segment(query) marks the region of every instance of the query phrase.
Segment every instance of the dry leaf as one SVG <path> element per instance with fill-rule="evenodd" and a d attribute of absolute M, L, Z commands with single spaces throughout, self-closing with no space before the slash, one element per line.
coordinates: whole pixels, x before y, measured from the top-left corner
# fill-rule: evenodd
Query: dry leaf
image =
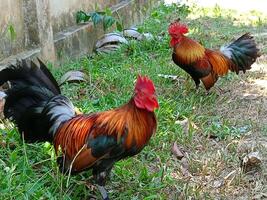
<path fill-rule="evenodd" d="M 129 28 L 131 29 L 126 29 L 123 31 L 123 35 L 126 37 L 133 38 L 137 40 L 141 40 L 144 39 L 144 35 L 138 32 L 137 29 L 138 28 Z"/>
<path fill-rule="evenodd" d="M 186 119 L 180 120 L 175 121 L 175 124 L 179 124 L 182 128 L 185 134 L 188 134 L 189 130 L 189 122 L 188 118 L 184 118 Z"/>
<path fill-rule="evenodd" d="M 7 141 L 0 141 L 0 147 L 5 148 L 7 148 L 9 146 L 10 149 L 12 150 L 16 148 L 16 144 L 12 142 L 11 141 L 8 145 L 6 142 Z"/>
<path fill-rule="evenodd" d="M 184 154 L 184 150 L 183 152 L 182 148 L 179 147 L 175 141 L 172 148 L 172 152 L 176 157 L 177 158 L 180 160 L 181 159 L 185 156 Z"/>
<path fill-rule="evenodd" d="M 60 84 L 58 85 L 61 85 L 67 82 L 85 82 L 88 78 L 88 76 L 84 73 L 80 71 L 69 71 L 63 75 L 60 80 Z"/>
<path fill-rule="evenodd" d="M 105 34 L 102 38 L 97 41 L 96 46 L 95 44 L 96 49 L 100 48 L 106 45 L 113 44 L 119 44 L 121 43 L 128 44 L 128 42 L 121 34 L 117 33 L 107 33 L 109 34 Z"/>
<path fill-rule="evenodd" d="M 5 103 L 5 99 L 0 97 L 0 119 L 3 119 L 4 117 L 4 116 L 3 112 Z M 4 92 L 0 92 L 0 94 L 2 93 Z"/>
<path fill-rule="evenodd" d="M 220 179 L 213 181 L 212 186 L 214 188 L 219 188 L 223 186 L 225 182 L 224 179 Z"/>
<path fill-rule="evenodd" d="M 178 80 L 178 76 L 172 75 L 170 75 L 158 74 L 158 76 L 166 79 Z"/>
<path fill-rule="evenodd" d="M 183 157 L 181 160 L 181 171 L 183 175 L 183 176 L 188 177 L 194 177 L 190 174 L 189 169 L 189 165 L 188 161 L 186 157 Z"/>
<path fill-rule="evenodd" d="M 133 38 L 137 40 L 142 40 L 146 39 L 147 40 L 151 40 L 155 38 L 151 33 L 142 33 L 138 32 L 138 29 L 134 27 L 133 28 L 127 29 L 126 28 L 123 32 L 123 35 L 126 37 Z M 157 36 L 159 37 L 155 37 L 159 40 L 163 39 L 162 38 L 161 36 Z"/>
<path fill-rule="evenodd" d="M 254 167 L 258 166 L 260 163 L 261 165 L 262 159 L 259 152 L 258 151 L 256 152 L 252 152 L 245 156 L 242 161 L 242 167 L 243 167 L 245 171 L 249 171 L 250 170 Z"/>
<path fill-rule="evenodd" d="M 117 44 L 110 44 L 106 45 L 96 49 L 96 52 L 101 53 L 110 53 L 110 52 L 118 50 L 120 46 Z"/>

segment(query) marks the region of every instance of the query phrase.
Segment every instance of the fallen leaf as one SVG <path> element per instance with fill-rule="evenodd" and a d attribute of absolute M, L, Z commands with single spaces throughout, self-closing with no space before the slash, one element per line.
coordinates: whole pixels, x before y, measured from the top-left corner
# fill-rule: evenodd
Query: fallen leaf
<path fill-rule="evenodd" d="M 150 33 L 146 32 L 148 33 L 141 33 L 137 31 L 139 30 L 135 27 L 131 27 L 133 28 L 126 29 L 123 31 L 123 35 L 126 37 L 133 38 L 137 40 L 142 40 L 146 39 L 147 40 L 151 40 L 157 38 L 155 39 L 161 40 L 162 38 L 162 36 L 159 36 L 155 37 Z"/>
<path fill-rule="evenodd" d="M 189 166 L 188 159 L 185 157 L 184 156 L 181 160 L 181 171 L 183 175 L 184 176 L 189 178 L 190 176 L 190 178 L 193 177 L 190 173 L 189 170 Z"/>
<path fill-rule="evenodd" d="M 110 52 L 118 50 L 120 46 L 116 44 L 110 44 L 106 45 L 102 47 L 96 49 L 96 52 L 101 53 L 112 53 Z"/>
<path fill-rule="evenodd" d="M 16 148 L 16 144 L 12 142 L 11 142 L 7 144 L 6 141 L 0 141 L 0 146 L 3 148 L 7 148 L 9 146 L 10 149 L 13 150 Z"/>
<path fill-rule="evenodd" d="M 105 34 L 102 38 L 97 41 L 96 46 L 95 44 L 96 49 L 100 48 L 106 45 L 113 44 L 118 44 L 116 45 L 120 44 L 125 43 L 123 44 L 128 44 L 128 42 L 121 34 L 117 33 L 107 33 L 109 34 Z"/>
<path fill-rule="evenodd" d="M 252 152 L 245 156 L 242 160 L 242 166 L 245 171 L 249 171 L 253 168 L 260 165 L 262 161 L 262 159 L 259 152 L 257 150 L 256 152 Z"/>
<path fill-rule="evenodd" d="M 3 112 L 5 103 L 5 99 L 0 99 L 0 119 L 3 119 L 4 117 L 4 116 Z"/>
<path fill-rule="evenodd" d="M 61 85 L 67 82 L 84 82 L 88 80 L 88 76 L 84 73 L 81 71 L 69 71 L 63 75 L 60 80 L 60 84 L 58 85 Z"/>
<path fill-rule="evenodd" d="M 130 29 L 126 29 L 123 31 L 123 35 L 126 37 L 133 38 L 137 40 L 141 40 L 144 39 L 144 35 L 138 32 L 137 28 L 128 28 Z"/>
<path fill-rule="evenodd" d="M 180 160 L 181 159 L 185 156 L 184 154 L 184 150 L 183 152 L 182 148 L 179 147 L 175 141 L 172 148 L 172 152 L 176 157 L 177 158 Z"/>
<path fill-rule="evenodd" d="M 225 182 L 224 179 L 220 179 L 213 181 L 212 186 L 212 187 L 217 189 L 223 186 Z"/>
<path fill-rule="evenodd" d="M 189 122 L 188 118 L 184 118 L 186 119 L 180 120 L 175 121 L 175 124 L 177 124 L 181 126 L 185 134 L 188 134 L 189 130 Z"/>
<path fill-rule="evenodd" d="M 143 34 L 145 38 L 145 39 L 150 40 L 154 39 L 154 36 L 150 33 L 145 33 Z M 157 37 L 158 40 L 159 38 L 159 40 L 163 38 L 161 37 Z"/>
<path fill-rule="evenodd" d="M 158 74 L 158 76 L 166 79 L 178 80 L 178 76 L 172 75 L 170 75 Z"/>

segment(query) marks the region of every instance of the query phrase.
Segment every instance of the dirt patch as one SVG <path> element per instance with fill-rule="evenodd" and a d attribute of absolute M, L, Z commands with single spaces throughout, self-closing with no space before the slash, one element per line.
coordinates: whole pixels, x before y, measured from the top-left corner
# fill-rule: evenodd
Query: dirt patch
<path fill-rule="evenodd" d="M 267 64 L 263 63 L 258 63 L 254 64 L 252 70 L 245 74 L 240 74 L 241 80 L 235 81 L 230 84 L 227 84 L 223 89 L 230 92 L 225 93 L 223 96 L 219 97 L 218 101 L 224 99 L 228 99 L 226 104 L 218 104 L 217 111 L 220 114 L 227 117 L 237 123 L 251 122 L 256 130 L 261 134 L 265 134 L 261 131 L 267 124 Z"/>
<path fill-rule="evenodd" d="M 266 176 L 267 172 L 265 168 L 267 164 L 267 88 L 267 62 L 261 61 L 253 65 L 252 70 L 244 74 L 240 74 L 238 79 L 230 80 L 221 87 L 219 79 L 218 84 L 221 89 L 227 92 L 218 96 L 216 106 L 212 113 L 230 120 L 232 127 L 246 127 L 242 134 L 236 137 L 230 137 L 223 140 L 216 138 L 209 138 L 200 133 L 204 131 L 201 129 L 199 134 L 195 135 L 193 144 L 199 144 L 200 150 L 195 147 L 188 147 L 188 152 L 189 172 L 191 176 L 185 177 L 179 169 L 172 174 L 173 178 L 179 181 L 183 181 L 185 185 L 191 186 L 187 191 L 184 190 L 179 194 L 178 199 L 186 199 L 193 194 L 195 199 L 261 199 L 267 197 L 267 180 Z M 261 164 L 252 168 L 253 170 L 245 171 L 241 164 L 244 157 L 254 151 L 259 151 L 262 158 Z M 177 160 L 175 163 L 176 166 L 182 166 L 182 162 Z"/>

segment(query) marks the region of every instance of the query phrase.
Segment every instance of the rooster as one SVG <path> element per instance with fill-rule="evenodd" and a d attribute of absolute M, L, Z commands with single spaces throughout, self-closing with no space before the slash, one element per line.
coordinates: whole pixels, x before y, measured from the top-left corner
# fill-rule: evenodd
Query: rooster
<path fill-rule="evenodd" d="M 69 99 L 61 94 L 60 89 L 56 81 L 45 65 L 39 60 L 39 67 L 33 62 L 28 62 L 23 60 L 16 65 L 12 65 L 0 72 L 0 85 L 7 81 L 11 82 L 11 88 L 5 93 L 7 94 L 4 109 L 4 113 L 5 117 L 11 119 L 17 126 L 19 131 L 23 136 L 26 142 L 37 142 L 48 141 L 54 144 L 54 147 L 57 154 L 62 153 L 57 160 L 62 171 L 63 172 L 77 173 L 88 169 L 92 169 L 93 176 L 102 196 L 105 200 L 109 199 L 107 191 L 104 187 L 108 176 L 114 164 L 121 159 L 138 154 L 145 146 L 156 131 L 157 123 L 154 110 L 159 107 L 153 82 L 146 76 L 138 76 L 135 87 L 133 96 L 126 105 L 111 110 L 97 113 L 76 115 L 74 106 Z"/>
<path fill-rule="evenodd" d="M 200 79 L 204 85 L 207 92 L 215 84 L 219 77 L 227 74 L 229 70 L 235 72 L 239 75 L 239 71 L 243 71 L 244 73 L 251 68 L 251 66 L 259 55 L 259 51 L 253 38 L 249 33 L 246 33 L 240 37 L 236 40 L 229 44 L 221 47 L 220 50 L 212 50 L 204 47 L 197 42 L 185 36 L 184 34 L 188 33 L 188 28 L 186 24 L 180 23 L 178 19 L 169 25 L 168 31 L 171 38 L 170 45 L 173 49 L 172 58 L 175 64 L 179 66 L 184 70 L 191 76 L 195 83 L 197 90 L 199 87 Z"/>

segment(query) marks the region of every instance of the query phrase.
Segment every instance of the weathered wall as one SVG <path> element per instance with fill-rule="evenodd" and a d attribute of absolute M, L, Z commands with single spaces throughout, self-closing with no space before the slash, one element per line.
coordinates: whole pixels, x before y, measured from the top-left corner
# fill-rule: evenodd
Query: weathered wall
<path fill-rule="evenodd" d="M 10 0 L 1 0 L 0 7 L 0 60 L 7 56 L 11 55 L 13 53 L 17 53 L 24 49 L 26 46 L 25 42 L 24 27 L 24 19 L 23 21 L 24 16 L 22 6 L 22 0 L 16 0 L 18 1 Z M 8 29 L 8 25 L 13 25 L 11 26 L 16 27 L 16 40 L 12 41 L 9 34 L 7 30 Z"/>
<path fill-rule="evenodd" d="M 88 12 L 95 11 L 96 6 L 100 11 L 109 6 L 114 13 L 114 18 L 119 14 L 123 21 L 125 27 L 140 23 L 150 8 L 160 0 L 63 0 L 5 0 L 1 0 L 0 9 L 0 68 L 10 62 L 16 62 L 16 58 L 24 58 L 38 56 L 45 60 L 53 61 L 58 60 L 64 60 L 64 57 L 77 57 L 92 52 L 96 40 L 104 34 L 102 26 L 94 27 L 92 23 L 86 23 L 78 26 L 75 21 L 75 15 L 77 11 L 82 10 Z M 11 24 L 15 28 L 16 36 L 15 40 L 11 41 L 9 36 L 4 31 L 7 24 Z"/>
<path fill-rule="evenodd" d="M 63 0 L 65 1 L 59 0 L 50 0 L 50 6 L 52 23 L 53 29 L 55 33 L 61 31 L 62 31 L 67 27 L 75 25 L 75 15 L 78 10 L 83 10 L 88 12 L 93 11 L 94 11 L 96 7 L 100 10 L 102 10 L 107 7 L 109 7 L 118 3 L 120 1 L 118 0 Z"/>

